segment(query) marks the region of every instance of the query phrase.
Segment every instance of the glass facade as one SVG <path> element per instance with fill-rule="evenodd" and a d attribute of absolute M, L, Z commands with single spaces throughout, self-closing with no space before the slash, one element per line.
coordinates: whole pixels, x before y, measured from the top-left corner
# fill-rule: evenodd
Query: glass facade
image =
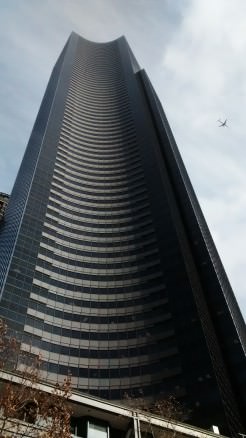
<path fill-rule="evenodd" d="M 0 272 L 1 298 L 0 314 L 21 339 L 22 349 L 42 354 L 44 362 L 43 377 L 54 382 L 71 373 L 73 387 L 104 398 L 119 400 L 126 394 L 133 396 L 165 397 L 173 393 L 191 410 L 191 422 L 205 428 L 218 423 L 224 431 L 242 431 L 242 414 L 246 405 L 245 331 L 244 323 L 194 193 L 163 111 L 145 72 L 140 69 L 124 37 L 112 42 L 101 44 L 90 42 L 73 33 L 54 67 L 9 203 L 0 234 Z"/>

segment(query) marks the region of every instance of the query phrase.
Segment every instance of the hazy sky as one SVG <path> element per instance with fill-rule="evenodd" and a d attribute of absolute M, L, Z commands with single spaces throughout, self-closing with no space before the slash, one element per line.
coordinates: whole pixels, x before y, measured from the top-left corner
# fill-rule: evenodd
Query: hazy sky
<path fill-rule="evenodd" d="M 246 94 L 246 0 L 49 0 L 0 0 L 0 191 L 10 193 L 22 157 L 52 68 L 71 31 L 75 31 L 86 38 L 96 41 L 106 41 L 114 39 L 124 34 L 141 66 L 146 70 L 161 100 L 185 163 L 228 275 L 244 314 L 246 316 L 245 248 L 246 244 L 246 130 L 245 122 Z M 228 128 L 218 128 L 218 118 L 228 118 Z"/>

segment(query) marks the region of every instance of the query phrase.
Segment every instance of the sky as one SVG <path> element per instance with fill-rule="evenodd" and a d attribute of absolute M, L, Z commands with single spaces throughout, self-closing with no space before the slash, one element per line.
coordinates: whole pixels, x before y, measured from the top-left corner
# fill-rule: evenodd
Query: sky
<path fill-rule="evenodd" d="M 193 185 L 242 311 L 246 318 L 245 248 L 246 244 L 246 113 L 246 35 L 245 28 L 246 0 L 48 0 L 0 0 L 0 191 L 10 193 L 52 68 L 72 30 L 93 41 L 106 42 L 125 35 L 139 63 L 147 72 L 162 103 Z M 228 118 L 228 127 L 220 128 L 217 120 Z"/>

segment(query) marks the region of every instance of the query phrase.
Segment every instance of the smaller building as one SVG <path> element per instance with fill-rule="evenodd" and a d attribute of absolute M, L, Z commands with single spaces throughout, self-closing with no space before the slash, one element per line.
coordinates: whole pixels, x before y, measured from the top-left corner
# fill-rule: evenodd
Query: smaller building
<path fill-rule="evenodd" d="M 202 429 L 169 419 L 159 417 L 137 409 L 113 403 L 75 391 L 73 391 L 68 401 L 70 409 L 72 413 L 71 422 L 71 438 L 165 438 L 215 438 L 222 437 L 216 427 L 213 428 L 214 432 Z M 37 427 L 34 423 L 29 429 L 27 421 L 13 419 L 9 419 L 5 422 L 4 429 L 5 433 L 14 435 L 17 438 L 40 437 L 45 430 L 45 427 Z M 21 376 L 0 370 L 0 381 L 10 381 L 18 385 L 21 380 Z M 36 387 L 49 395 L 54 391 L 54 387 L 45 383 L 39 383 Z M 4 420 L 0 415 L 0 431 Z"/>
<path fill-rule="evenodd" d="M 0 192 L 0 222 L 3 219 L 5 212 L 9 199 L 9 195 L 4 193 Z"/>

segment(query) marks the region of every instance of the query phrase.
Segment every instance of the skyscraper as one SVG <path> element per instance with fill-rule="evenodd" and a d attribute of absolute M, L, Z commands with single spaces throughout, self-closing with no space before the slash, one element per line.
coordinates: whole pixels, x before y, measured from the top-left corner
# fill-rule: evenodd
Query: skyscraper
<path fill-rule="evenodd" d="M 126 393 L 134 396 L 163 397 L 173 393 L 191 410 L 191 422 L 204 428 L 216 423 L 222 431 L 235 433 L 243 431 L 243 413 L 246 409 L 245 325 L 192 187 L 161 105 L 145 72 L 141 70 L 124 37 L 109 43 L 92 43 L 73 33 L 62 52 L 51 75 L 10 199 L 8 208 L 1 226 L 0 253 L 1 316 L 7 320 L 9 326 L 19 334 L 23 348 L 41 353 L 45 363 L 45 378 L 54 381 L 70 372 L 74 387 L 104 398 L 118 400 Z"/>

